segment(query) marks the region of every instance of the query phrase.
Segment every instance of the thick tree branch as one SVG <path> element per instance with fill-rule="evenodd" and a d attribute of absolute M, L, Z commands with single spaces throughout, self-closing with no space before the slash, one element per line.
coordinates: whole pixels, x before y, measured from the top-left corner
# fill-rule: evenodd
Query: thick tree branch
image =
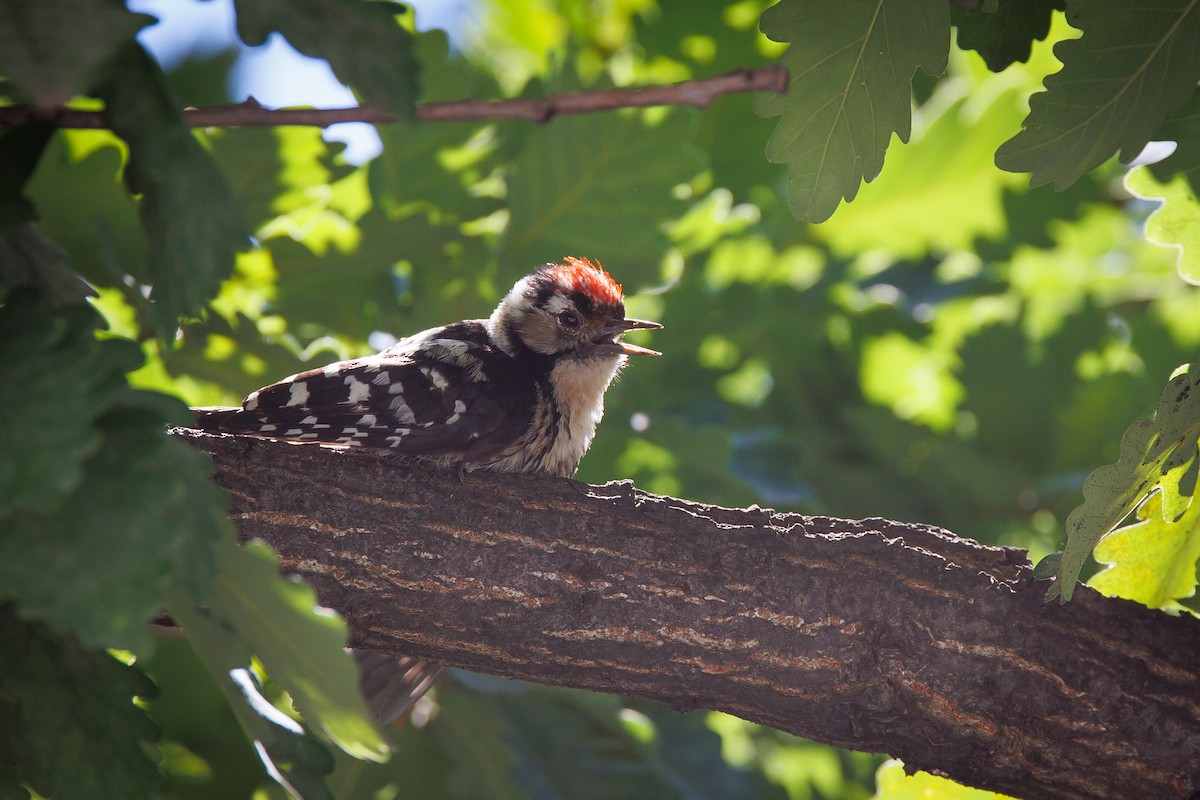
<path fill-rule="evenodd" d="M 1067 606 L 1043 605 L 1044 584 L 1034 584 L 1024 551 L 986 547 L 929 526 L 872 519 L 856 521 L 710 506 L 643 493 L 626 482 L 595 486 L 564 480 L 490 474 L 456 475 L 393 465 L 367 454 L 178 430 L 180 436 L 213 457 L 217 479 L 233 496 L 231 515 L 245 536 L 266 539 L 279 553 L 285 567 L 313 581 L 323 601 L 348 617 L 355 644 L 507 676 L 657 699 L 678 709 L 713 708 L 826 743 L 899 756 L 908 765 L 1030 800 L 1073 798 L 1191 798 L 1200 796 L 1200 624 L 1081 590 Z"/>
<path fill-rule="evenodd" d="M 772 65 L 754 69 L 740 69 L 722 75 L 665 85 L 556 93 L 542 97 L 495 100 L 470 100 L 422 103 L 417 106 L 417 120 L 427 122 L 521 119 L 544 124 L 557 116 L 634 107 L 684 105 L 707 108 L 717 96 L 731 93 L 763 91 L 781 93 L 787 89 L 788 74 L 784 66 Z M 297 125 L 323 127 L 344 122 L 395 123 L 396 117 L 381 109 L 369 106 L 332 109 L 266 109 L 252 99 L 238 104 L 189 109 L 184 112 L 187 124 L 192 127 L 235 127 Z M 98 129 L 107 127 L 101 112 L 66 108 L 42 109 L 33 106 L 16 105 L 0 108 L 0 127 L 11 127 L 34 121 L 52 121 L 60 128 Z"/>

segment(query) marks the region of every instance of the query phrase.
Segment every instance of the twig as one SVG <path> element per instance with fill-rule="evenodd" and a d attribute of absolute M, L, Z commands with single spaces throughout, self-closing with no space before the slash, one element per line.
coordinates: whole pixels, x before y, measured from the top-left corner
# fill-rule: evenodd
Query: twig
<path fill-rule="evenodd" d="M 721 75 L 667 85 L 556 93 L 544 97 L 495 100 L 469 100 L 423 103 L 417 106 L 417 119 L 425 122 L 521 119 L 544 124 L 557 116 L 633 107 L 669 105 L 686 105 L 705 108 L 718 96 L 731 93 L 763 91 L 781 93 L 786 90 L 789 75 L 783 66 L 773 65 L 754 69 L 740 69 Z M 384 110 L 370 106 L 328 109 L 266 109 L 252 98 L 237 104 L 188 109 L 184 113 L 189 127 L 235 127 L 296 125 L 325 127 L 344 122 L 393 123 L 398 119 Z M 59 128 L 98 129 L 107 127 L 101 112 L 66 108 L 41 109 L 31 106 L 15 105 L 0 108 L 0 127 L 12 127 L 36 120 L 53 121 Z"/>

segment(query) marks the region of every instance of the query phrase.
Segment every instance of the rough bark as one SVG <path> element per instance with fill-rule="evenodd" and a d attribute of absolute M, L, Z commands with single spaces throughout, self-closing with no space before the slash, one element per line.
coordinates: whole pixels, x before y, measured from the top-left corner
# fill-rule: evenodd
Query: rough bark
<path fill-rule="evenodd" d="M 392 464 L 362 453 L 177 430 L 178 434 L 214 459 L 217 481 L 233 495 L 231 514 L 244 536 L 263 538 L 278 551 L 286 568 L 311 580 L 323 601 L 348 617 L 354 644 L 506 676 L 660 700 L 677 709 L 712 708 L 829 744 L 896 755 L 910 768 L 929 770 L 968 784 L 1026 798 L 1200 798 L 1200 624 L 1082 589 L 1068 606 L 1043 604 L 1044 584 L 1034 582 L 1023 550 L 988 547 L 930 526 L 877 519 L 851 520 L 712 506 L 648 494 L 625 482 L 594 486 L 567 480 L 477 473 L 463 476 Z"/>

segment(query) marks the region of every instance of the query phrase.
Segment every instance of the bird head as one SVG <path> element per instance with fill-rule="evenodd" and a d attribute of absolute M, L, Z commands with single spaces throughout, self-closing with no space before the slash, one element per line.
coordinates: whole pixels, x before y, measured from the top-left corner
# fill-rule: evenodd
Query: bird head
<path fill-rule="evenodd" d="M 631 330 L 662 328 L 659 323 L 626 318 L 621 288 L 602 267 L 585 258 L 567 257 L 562 262 L 546 264 L 518 281 L 493 313 L 488 323 L 493 335 L 512 356 L 523 348 L 541 356 L 568 357 L 582 360 L 599 359 L 616 359 L 629 355 L 660 355 L 655 351 L 621 341 L 619 337 Z"/>

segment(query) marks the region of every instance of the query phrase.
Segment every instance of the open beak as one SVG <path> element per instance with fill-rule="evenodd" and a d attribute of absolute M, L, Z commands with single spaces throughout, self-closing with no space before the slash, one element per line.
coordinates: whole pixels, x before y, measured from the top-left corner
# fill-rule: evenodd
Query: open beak
<path fill-rule="evenodd" d="M 620 341 L 614 340 L 622 333 L 633 330 L 655 330 L 663 327 L 660 323 L 635 319 L 626 319 L 617 323 L 619 327 L 613 342 L 618 351 L 626 355 L 646 355 L 657 356 L 662 354 L 657 351 Z"/>

